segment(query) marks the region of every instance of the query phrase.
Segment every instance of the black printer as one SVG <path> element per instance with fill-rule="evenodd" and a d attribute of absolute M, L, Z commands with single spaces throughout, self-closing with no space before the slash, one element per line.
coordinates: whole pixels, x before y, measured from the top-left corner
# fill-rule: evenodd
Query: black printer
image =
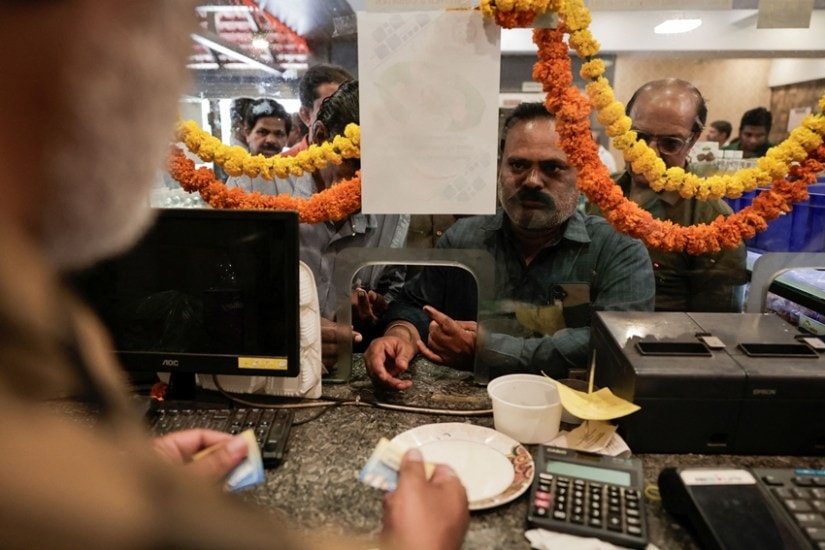
<path fill-rule="evenodd" d="M 591 325 L 591 345 L 596 355 L 595 383 L 640 406 L 641 410 L 618 420 L 619 431 L 633 451 L 639 453 L 707 453 L 825 455 L 825 353 L 818 338 L 803 334 L 775 314 L 748 313 L 620 312 L 596 312 Z"/>

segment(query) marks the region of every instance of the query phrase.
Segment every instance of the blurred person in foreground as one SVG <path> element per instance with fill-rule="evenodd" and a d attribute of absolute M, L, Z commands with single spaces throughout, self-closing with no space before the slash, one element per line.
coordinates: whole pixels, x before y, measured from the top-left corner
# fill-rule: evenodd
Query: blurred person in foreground
<path fill-rule="evenodd" d="M 26 56 L 6 55 L 0 61 L 4 84 L 0 89 L 0 163 L 3 169 L 0 229 L 0 417 L 0 482 L 4 495 L 0 513 L 0 548 L 302 548 L 306 536 L 289 530 L 271 515 L 257 510 L 221 490 L 219 480 L 245 457 L 248 448 L 229 435 L 205 430 L 179 432 L 153 441 L 147 434 L 128 393 L 101 324 L 61 281 L 62 274 L 128 248 L 152 221 L 147 198 L 171 138 L 179 94 L 185 90 L 185 59 L 191 48 L 190 32 L 195 29 L 194 2 L 63 0 L 1 1 L 0 38 L 7 51 L 26 51 Z M 399 489 L 385 500 L 384 539 L 388 548 L 459 548 L 469 520 L 465 491 L 447 468 L 426 482 L 420 454 L 408 453 L 402 465 Z M 94 427 L 74 422 L 52 401 L 78 397 L 98 411 Z M 214 443 L 222 446 L 206 458 L 192 463 L 193 454 Z M 323 547 L 346 547 L 347 542 L 339 538 Z"/>
<path fill-rule="evenodd" d="M 603 218 L 586 215 L 578 209 L 577 171 L 560 146 L 554 118 L 541 103 L 524 103 L 515 108 L 504 124 L 499 169 L 498 195 L 501 206 L 494 215 L 465 217 L 456 221 L 437 243 L 437 249 L 483 249 L 492 255 L 495 262 L 494 298 L 497 304 L 496 319 L 478 322 L 478 293 L 472 277 L 466 270 L 452 267 L 428 267 L 407 283 L 382 319 L 384 336 L 372 341 L 364 355 L 368 373 L 377 387 L 404 390 L 413 384 L 404 374 L 417 352 L 432 361 L 460 369 L 471 370 L 476 360 L 489 367 L 490 376 L 518 372 L 546 373 L 555 378 L 566 378 L 570 368 L 585 369 L 589 362 L 590 322 L 594 310 L 641 311 L 653 309 L 654 283 L 649 257 L 642 243 L 613 229 Z"/>
<path fill-rule="evenodd" d="M 656 311 L 684 311 L 741 312 L 743 284 L 747 281 L 745 244 L 741 242 L 737 248 L 698 255 L 691 255 L 685 252 L 665 252 L 651 248 L 649 252 L 656 280 Z M 703 131 L 707 110 L 704 99 L 698 89 L 688 82 L 673 78 L 648 82 L 638 89 L 627 103 L 626 110 L 632 121 L 632 128 L 640 139 L 646 142 L 664 162 L 668 168 L 675 167 L 687 168 L 688 154 Z M 729 216 L 732 212 L 731 208 L 721 199 L 703 201 L 693 198 L 685 199 L 676 191 L 653 192 L 644 175 L 634 173 L 629 164 L 617 180 L 625 196 L 660 220 L 669 220 L 679 225 L 686 226 L 711 222 L 720 216 Z"/>

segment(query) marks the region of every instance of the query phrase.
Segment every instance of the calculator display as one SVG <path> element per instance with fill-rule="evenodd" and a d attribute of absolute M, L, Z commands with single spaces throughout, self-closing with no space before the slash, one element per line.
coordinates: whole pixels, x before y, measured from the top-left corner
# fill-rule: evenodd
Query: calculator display
<path fill-rule="evenodd" d="M 545 466 L 546 473 L 579 478 L 597 482 L 623 486 L 628 487 L 631 483 L 631 476 L 629 472 L 611 469 L 587 466 L 586 465 L 548 460 Z"/>

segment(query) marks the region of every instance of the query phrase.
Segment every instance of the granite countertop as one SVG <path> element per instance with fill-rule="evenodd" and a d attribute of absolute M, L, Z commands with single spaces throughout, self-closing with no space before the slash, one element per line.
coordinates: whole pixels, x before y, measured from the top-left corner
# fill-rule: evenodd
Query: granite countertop
<path fill-rule="evenodd" d="M 381 437 L 391 438 L 411 428 L 432 423 L 465 422 L 492 428 L 491 404 L 485 389 L 474 383 L 472 374 L 443 367 L 418 359 L 411 369 L 414 387 L 404 393 L 375 391 L 365 374 L 362 357 L 354 356 L 351 380 L 344 384 L 324 384 L 322 399 L 340 400 L 340 404 L 326 409 L 313 408 L 297 409 L 284 460 L 277 468 L 267 470 L 265 483 L 237 494 L 240 498 L 277 513 L 287 514 L 289 525 L 312 533 L 321 529 L 365 537 L 365 548 L 373 548 L 382 520 L 382 493 L 357 481 L 357 476 Z M 528 497 L 526 493 L 513 501 L 487 510 L 472 512 L 470 525 L 463 548 L 467 550 L 486 549 L 530 549 L 525 536 Z M 660 469 L 669 466 L 724 466 L 742 468 L 767 467 L 781 468 L 798 467 L 825 469 L 825 457 L 752 456 L 683 454 L 637 454 L 643 463 L 646 486 L 655 486 Z M 693 539 L 662 507 L 660 502 L 646 498 L 649 540 L 661 550 L 697 549 Z M 87 409 L 65 402 L 58 406 L 78 422 L 94 424 Z M 368 404 L 377 399 L 386 406 L 423 407 L 443 410 L 441 414 L 379 408 Z M 528 449 L 535 457 L 538 447 L 530 445 Z"/>
<path fill-rule="evenodd" d="M 456 371 L 419 360 L 412 369 L 415 386 L 404 393 L 375 391 L 365 374 L 362 358 L 355 356 L 349 384 L 324 385 L 324 397 L 345 399 L 348 403 L 330 408 L 319 417 L 300 424 L 318 413 L 319 409 L 297 410 L 285 460 L 279 467 L 268 471 L 266 483 L 243 494 L 243 498 L 263 506 L 288 513 L 292 524 L 300 528 L 315 529 L 323 526 L 336 531 L 354 533 L 371 537 L 381 530 L 381 492 L 357 481 L 357 476 L 381 436 L 391 438 L 414 427 L 432 423 L 465 422 L 493 428 L 492 414 L 477 416 L 461 412 L 490 409 L 491 404 L 485 390 L 473 382 L 471 373 Z M 514 501 L 488 510 L 473 512 L 464 549 L 513 548 L 531 548 L 524 536 L 528 497 L 526 493 Z M 660 470 L 668 466 L 799 467 L 825 468 L 825 457 L 791 457 L 712 455 L 648 455 L 636 455 L 643 460 L 646 485 L 655 485 Z M 691 537 L 663 509 L 660 502 L 647 499 L 647 512 L 650 541 L 662 550 L 697 548 Z M 376 399 L 390 404 L 451 409 L 453 414 L 426 414 L 372 407 L 362 403 Z M 361 406 L 352 404 L 356 396 L 362 400 Z M 535 456 L 538 446 L 527 446 Z"/>

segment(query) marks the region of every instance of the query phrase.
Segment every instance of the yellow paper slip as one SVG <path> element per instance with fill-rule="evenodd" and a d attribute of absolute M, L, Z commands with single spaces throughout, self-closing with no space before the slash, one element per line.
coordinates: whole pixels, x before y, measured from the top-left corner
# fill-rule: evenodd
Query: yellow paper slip
<path fill-rule="evenodd" d="M 575 390 L 550 378 L 555 382 L 558 389 L 563 407 L 573 415 L 585 420 L 609 420 L 622 417 L 637 411 L 641 407 L 613 394 L 609 388 L 603 388 L 595 392 L 589 393 Z"/>

